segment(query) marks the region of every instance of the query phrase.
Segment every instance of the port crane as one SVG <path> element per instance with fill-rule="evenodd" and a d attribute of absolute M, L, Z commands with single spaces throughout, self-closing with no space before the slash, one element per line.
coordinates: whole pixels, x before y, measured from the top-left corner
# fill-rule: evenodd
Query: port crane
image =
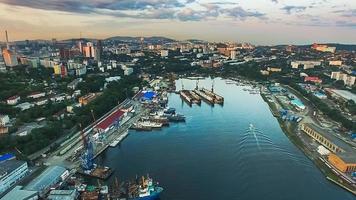
<path fill-rule="evenodd" d="M 82 126 L 83 125 L 79 124 L 81 131 L 81 137 L 83 144 L 83 148 L 84 150 L 80 158 L 81 158 L 81 166 L 83 169 L 84 170 L 92 170 L 94 167 L 94 148 L 92 140 L 91 141 L 90 137 L 86 137 L 83 131 Z"/>

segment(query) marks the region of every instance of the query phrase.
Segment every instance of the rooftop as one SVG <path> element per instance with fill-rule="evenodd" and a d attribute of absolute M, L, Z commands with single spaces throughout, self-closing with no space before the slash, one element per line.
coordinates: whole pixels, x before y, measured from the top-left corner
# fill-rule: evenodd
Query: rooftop
<path fill-rule="evenodd" d="M 21 166 L 25 163 L 26 163 L 25 161 L 15 160 L 7 160 L 5 161 L 0 163 L 0 178 L 3 178 L 1 177 L 5 176 Z"/>
<path fill-rule="evenodd" d="M 339 152 L 335 154 L 339 156 L 339 157 L 343 159 L 344 162 L 351 163 L 356 163 L 356 150 L 351 147 L 351 146 L 340 139 L 333 133 L 327 130 L 321 128 L 315 125 L 310 123 L 306 123 L 306 125 L 318 132 L 320 134 L 327 139 L 343 150 L 345 151 L 343 152 Z"/>
<path fill-rule="evenodd" d="M 356 95 L 346 90 L 342 90 L 332 89 L 332 93 L 333 92 L 338 95 L 348 100 L 353 100 L 356 104 Z"/>
<path fill-rule="evenodd" d="M 110 126 L 121 117 L 124 113 L 124 112 L 119 109 L 117 110 L 110 115 L 105 119 L 99 123 L 96 127 L 104 130 L 108 128 Z"/>
<path fill-rule="evenodd" d="M 26 190 L 37 191 L 39 192 L 44 189 L 52 185 L 54 181 L 55 183 L 59 178 L 66 170 L 64 167 L 58 166 L 50 166 L 37 177 L 30 182 L 25 188 Z"/>
<path fill-rule="evenodd" d="M 14 188 L 4 196 L 1 200 L 6 200 L 23 199 L 31 199 L 31 197 L 33 197 L 37 196 L 37 192 L 35 191 L 22 190 L 22 186 L 17 186 Z"/>

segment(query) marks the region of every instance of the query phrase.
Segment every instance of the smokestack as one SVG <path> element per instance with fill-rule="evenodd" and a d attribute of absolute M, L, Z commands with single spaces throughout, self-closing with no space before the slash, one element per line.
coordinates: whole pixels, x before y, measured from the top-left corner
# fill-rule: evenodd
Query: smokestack
<path fill-rule="evenodd" d="M 7 49 L 9 49 L 9 43 L 7 30 L 5 30 L 6 37 L 6 41 Z"/>

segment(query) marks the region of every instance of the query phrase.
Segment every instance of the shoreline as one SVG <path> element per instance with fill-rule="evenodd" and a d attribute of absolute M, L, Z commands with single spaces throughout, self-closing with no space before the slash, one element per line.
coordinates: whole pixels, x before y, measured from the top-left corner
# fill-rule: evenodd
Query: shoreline
<path fill-rule="evenodd" d="M 326 179 L 342 188 L 343 189 L 347 191 L 356 196 L 356 190 L 351 187 L 348 185 L 344 184 L 344 182 L 341 183 L 337 180 L 340 179 L 327 165 L 320 160 L 320 157 L 315 158 L 312 154 L 309 149 L 306 148 L 303 142 L 296 133 L 296 130 L 298 126 L 295 124 L 286 123 L 280 118 L 274 114 L 274 113 L 278 112 L 273 104 L 270 103 L 262 92 L 260 94 L 262 98 L 267 104 L 268 105 L 272 115 L 276 118 L 283 132 L 288 138 L 297 148 L 301 150 L 304 155 L 310 160 L 311 160 L 316 167 L 322 172 Z"/>

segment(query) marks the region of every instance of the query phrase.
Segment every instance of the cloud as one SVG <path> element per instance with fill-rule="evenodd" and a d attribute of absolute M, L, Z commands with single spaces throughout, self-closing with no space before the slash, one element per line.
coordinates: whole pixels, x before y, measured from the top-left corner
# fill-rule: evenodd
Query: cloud
<path fill-rule="evenodd" d="M 152 8 L 156 9 L 165 8 L 169 8 L 184 7 L 186 3 L 191 3 L 196 0 L 187 0 L 183 1 L 175 0 L 93 0 L 89 1 L 89 0 L 84 1 L 78 0 L 38 0 L 34 1 L 28 0 L 0 0 L 0 2 L 6 4 L 16 6 L 20 6 L 38 9 L 71 12 L 88 13 L 92 12 L 96 9 L 119 10 L 143 10 Z"/>
<path fill-rule="evenodd" d="M 305 10 L 306 10 L 307 7 L 305 6 L 285 6 L 280 9 L 283 10 L 288 14 L 297 13 L 304 11 Z"/>
<path fill-rule="evenodd" d="M 238 6 L 230 9 L 223 9 L 222 12 L 226 15 L 232 17 L 237 18 L 241 20 L 246 20 L 244 19 L 252 17 L 262 19 L 266 19 L 266 14 L 255 11 L 250 11 L 244 10 L 242 7 Z"/>
<path fill-rule="evenodd" d="M 343 17 L 356 17 L 356 9 L 348 9 L 344 10 L 339 10 L 333 12 L 339 14 Z"/>

